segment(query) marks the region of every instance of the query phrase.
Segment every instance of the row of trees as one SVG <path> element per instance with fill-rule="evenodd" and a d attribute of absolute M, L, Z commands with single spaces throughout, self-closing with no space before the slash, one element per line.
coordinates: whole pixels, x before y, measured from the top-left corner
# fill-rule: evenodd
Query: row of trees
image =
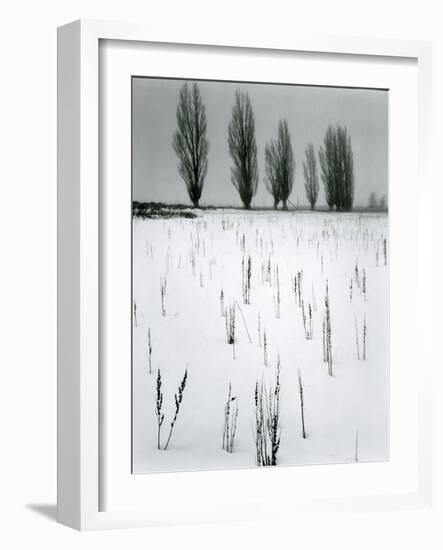
<path fill-rule="evenodd" d="M 186 185 L 189 197 L 194 207 L 198 207 L 207 173 L 209 144 L 206 135 L 207 128 L 206 111 L 197 83 L 189 87 L 186 82 L 181 89 L 176 114 L 178 128 L 173 137 L 173 148 L 179 158 L 179 172 Z M 231 182 L 237 190 L 245 209 L 250 209 L 253 198 L 257 192 L 259 177 L 256 140 L 255 135 L 255 120 L 249 94 L 237 90 L 228 129 L 228 141 L 229 151 L 233 164 L 231 168 Z M 334 127 L 330 125 L 327 130 L 323 144 L 318 151 L 325 198 L 330 209 L 352 210 L 354 196 L 354 176 L 351 140 L 346 128 L 339 125 Z M 274 208 L 277 209 L 280 201 L 285 211 L 292 191 L 296 166 L 289 128 L 286 119 L 281 119 L 278 124 L 277 137 L 269 142 L 265 148 L 265 186 L 274 199 Z M 303 164 L 304 184 L 306 196 L 312 210 L 315 208 L 319 194 L 319 182 L 316 150 L 311 142 L 306 148 Z"/>

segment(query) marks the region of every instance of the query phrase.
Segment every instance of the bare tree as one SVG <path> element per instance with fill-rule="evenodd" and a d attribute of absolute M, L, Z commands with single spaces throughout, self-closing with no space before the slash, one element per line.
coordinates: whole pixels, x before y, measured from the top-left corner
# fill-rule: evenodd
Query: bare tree
<path fill-rule="evenodd" d="M 283 203 L 283 209 L 287 211 L 287 201 L 292 191 L 295 171 L 295 161 L 291 141 L 291 137 L 288 128 L 287 121 L 284 119 L 279 121 L 278 134 L 278 140 L 280 151 L 280 169 L 281 173 L 280 196 Z"/>
<path fill-rule="evenodd" d="M 378 205 L 378 201 L 377 196 L 375 192 L 371 192 L 369 195 L 368 200 L 368 208 L 373 210 L 377 209 Z"/>
<path fill-rule="evenodd" d="M 387 210 L 388 208 L 387 203 L 387 199 L 385 195 L 384 195 L 380 197 L 378 204 L 379 209 L 383 211 Z"/>
<path fill-rule="evenodd" d="M 244 93 L 237 90 L 235 96 L 235 102 L 232 108 L 232 115 L 228 130 L 228 138 L 229 152 L 234 165 L 231 169 L 231 179 L 232 183 L 238 192 L 245 208 L 250 210 L 252 198 L 256 194 L 258 183 L 257 147 L 255 137 L 255 121 L 250 99 L 248 93 Z"/>
<path fill-rule="evenodd" d="M 280 201 L 280 190 L 278 172 L 279 163 L 277 149 L 274 141 L 273 141 L 265 147 L 265 175 L 266 173 L 265 184 L 267 189 L 274 199 L 274 209 L 276 210 Z"/>
<path fill-rule="evenodd" d="M 295 169 L 295 162 L 291 142 L 291 138 L 286 119 L 280 119 L 278 126 L 278 135 L 276 140 L 272 140 L 265 148 L 265 160 L 266 186 L 268 190 L 274 197 L 274 208 L 276 209 L 280 200 L 283 202 L 283 209 L 287 211 L 287 201 L 292 191 Z"/>
<path fill-rule="evenodd" d="M 309 143 L 305 150 L 305 159 L 303 163 L 304 181 L 306 195 L 312 211 L 314 209 L 318 198 L 319 186 L 317 168 L 317 162 L 315 150 L 313 144 Z"/>
<path fill-rule="evenodd" d="M 344 210 L 348 211 L 352 209 L 354 197 L 354 183 L 353 154 L 351 140 L 346 127 L 338 125 L 335 127 L 329 125 L 325 137 L 323 146 L 320 147 L 319 156 L 322 173 L 322 178 L 324 186 L 325 198 L 330 210 L 335 206 L 338 211 Z"/>
<path fill-rule="evenodd" d="M 341 169 L 339 172 L 339 183 L 338 188 L 341 189 L 340 197 L 339 210 L 351 211 L 352 209 L 354 198 L 354 167 L 353 154 L 351 140 L 346 127 L 338 125 L 336 130 L 339 147 L 339 165 Z"/>
<path fill-rule="evenodd" d="M 181 176 L 185 182 L 189 197 L 194 207 L 198 209 L 208 166 L 207 160 L 209 145 L 206 135 L 207 126 L 206 117 L 206 111 L 198 86 L 195 82 L 191 89 L 186 82 L 181 89 L 176 114 L 178 128 L 174 134 L 172 145 L 179 159 L 178 169 Z"/>
<path fill-rule="evenodd" d="M 335 132 L 332 126 L 329 124 L 324 140 L 324 145 L 320 147 L 319 153 L 319 157 L 322 173 L 321 175 L 324 187 L 325 200 L 330 210 L 332 210 L 334 206 L 336 198 L 336 144 Z"/>

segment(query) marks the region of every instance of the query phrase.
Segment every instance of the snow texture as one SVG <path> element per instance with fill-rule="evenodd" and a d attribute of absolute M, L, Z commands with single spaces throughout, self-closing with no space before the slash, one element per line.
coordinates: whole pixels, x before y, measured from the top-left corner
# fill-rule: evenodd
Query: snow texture
<path fill-rule="evenodd" d="M 256 467 L 254 432 L 254 391 L 256 382 L 273 383 L 278 356 L 281 363 L 281 440 L 277 465 L 291 465 L 383 461 L 389 459 L 389 389 L 388 218 L 386 214 L 303 212 L 242 211 L 225 209 L 201 212 L 193 219 L 134 219 L 133 234 L 133 473 L 141 473 L 248 467 Z M 156 385 L 158 368 L 161 372 L 165 419 L 162 429 L 162 446 L 166 440 L 175 410 L 174 396 L 187 368 L 188 377 L 175 427 L 167 450 L 157 449 Z M 237 429 L 232 454 L 222 448 L 224 412 L 230 382 L 238 407 Z M 327 364 L 323 360 L 322 328 L 325 311 L 326 281 L 329 288 L 333 366 L 333 376 L 329 376 Z M 307 317 L 310 304 L 312 311 L 313 339 L 306 339 L 301 308 L 294 293 L 293 277 L 302 271 L 302 296 Z M 236 303 L 235 360 L 226 335 L 226 322 L 220 301 L 221 289 L 224 296 L 224 308 Z M 251 256 L 250 305 L 242 302 L 242 259 Z M 306 439 L 302 437 L 298 369 L 302 377 Z M 280 289 L 280 316 L 276 316 L 277 264 Z M 266 330 L 268 366 L 264 365 L 263 330 Z M 366 325 L 366 360 L 362 358 L 364 321 Z M 149 373 L 148 331 L 150 329 L 152 373 Z M 163 316 L 160 285 L 166 281 Z M 357 356 L 356 327 L 359 339 L 360 361 Z M 261 328 L 260 339 L 258 328 L 259 313 Z"/>

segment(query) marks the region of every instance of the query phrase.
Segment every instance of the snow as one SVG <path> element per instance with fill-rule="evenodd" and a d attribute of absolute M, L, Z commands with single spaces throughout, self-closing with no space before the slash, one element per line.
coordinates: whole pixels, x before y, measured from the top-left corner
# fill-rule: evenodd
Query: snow
<path fill-rule="evenodd" d="M 281 442 L 277 465 L 287 465 L 354 462 L 356 457 L 356 434 L 358 430 L 358 462 L 389 460 L 389 341 L 388 266 L 384 262 L 383 241 L 388 239 L 388 219 L 386 214 L 305 212 L 240 211 L 227 209 L 201 212 L 197 218 L 145 219 L 134 218 L 133 249 L 133 294 L 136 314 L 133 329 L 133 473 L 140 473 L 247 467 L 255 467 L 254 416 L 254 389 L 257 381 L 273 382 L 278 355 L 281 363 Z M 155 413 L 157 369 L 161 370 L 165 418 L 162 430 L 162 442 L 164 446 L 175 410 L 174 397 L 187 367 L 188 379 L 174 432 L 167 450 L 157 450 L 157 419 Z M 238 404 L 238 424 L 233 454 L 222 449 L 224 410 L 230 381 Z M 328 375 L 327 364 L 323 362 L 322 328 L 326 279 L 329 287 L 332 330 L 333 376 Z M 237 300 L 245 319 L 253 343 L 250 343 L 238 307 L 236 313 L 235 359 L 226 338 L 225 319 L 221 314 L 220 292 L 223 287 L 225 307 Z M 292 276 L 303 269 L 303 292 L 306 313 L 309 302 L 313 308 L 313 340 L 306 340 L 301 311 L 292 291 Z M 242 304 L 242 256 L 252 261 L 251 304 Z M 361 355 L 363 319 L 367 325 L 367 359 L 358 361 L 355 339 L 355 323 L 357 319 Z M 278 263 L 281 300 L 280 318 L 276 317 L 274 305 L 274 268 Z M 302 438 L 298 369 L 303 381 L 307 439 Z M 268 341 L 268 366 L 264 365 L 263 347 L 259 346 L 258 313 Z M 272 268 L 272 284 L 262 280 L 262 262 L 266 265 L 270 255 Z M 162 277 L 167 279 L 165 302 L 166 316 L 162 315 L 160 288 Z M 152 352 L 152 375 L 149 371 L 147 348 L 148 328 L 151 332 Z M 366 298 L 362 291 L 363 269 L 366 275 Z M 359 270 L 360 289 L 355 280 L 356 262 Z M 350 280 L 353 279 L 353 296 L 350 300 Z"/>

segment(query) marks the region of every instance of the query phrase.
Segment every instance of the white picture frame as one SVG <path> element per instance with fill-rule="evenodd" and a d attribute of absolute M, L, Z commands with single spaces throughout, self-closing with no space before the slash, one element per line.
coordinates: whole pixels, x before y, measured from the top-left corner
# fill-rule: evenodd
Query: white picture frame
<path fill-rule="evenodd" d="M 197 507 L 189 506 L 185 496 L 180 496 L 174 507 L 133 507 L 124 502 L 110 510 L 102 510 L 100 493 L 102 453 L 105 446 L 101 445 L 101 362 L 99 346 L 100 332 L 100 273 L 101 259 L 99 214 L 102 208 L 99 181 L 99 45 L 101 40 L 140 42 L 155 44 L 194 45 L 204 50 L 216 47 L 227 49 L 234 55 L 236 51 L 261 50 L 283 56 L 291 52 L 372 58 L 411 59 L 417 64 L 418 98 L 418 176 L 419 180 L 417 249 L 420 253 L 417 295 L 420 311 L 421 363 L 417 378 L 418 468 L 415 489 L 374 495 L 357 495 L 337 496 L 306 496 L 301 500 L 276 494 L 280 501 L 278 516 L 323 510 L 332 507 L 343 511 L 425 507 L 430 505 L 432 496 L 432 425 L 431 372 L 433 363 L 431 335 L 423 328 L 426 319 L 432 319 L 431 290 L 425 281 L 432 263 L 432 224 L 421 197 L 432 197 L 431 164 L 431 47 L 429 43 L 419 42 L 302 36 L 291 38 L 235 37 L 224 31 L 220 37 L 186 36 L 186 32 L 170 36 L 161 29 L 142 25 L 99 21 L 78 21 L 59 28 L 58 34 L 58 411 L 58 522 L 81 530 L 268 517 L 263 511 L 266 495 L 260 501 L 234 506 L 213 502 Z M 176 483 L 189 482 L 189 474 L 182 473 L 162 478 L 166 493 Z M 209 472 L 191 473 L 193 485 L 198 484 L 198 475 L 206 485 L 219 474 Z M 263 472 L 265 476 L 276 475 L 283 484 L 291 469 L 282 468 L 278 473 Z M 231 474 L 237 480 L 247 473 L 238 471 Z"/>

